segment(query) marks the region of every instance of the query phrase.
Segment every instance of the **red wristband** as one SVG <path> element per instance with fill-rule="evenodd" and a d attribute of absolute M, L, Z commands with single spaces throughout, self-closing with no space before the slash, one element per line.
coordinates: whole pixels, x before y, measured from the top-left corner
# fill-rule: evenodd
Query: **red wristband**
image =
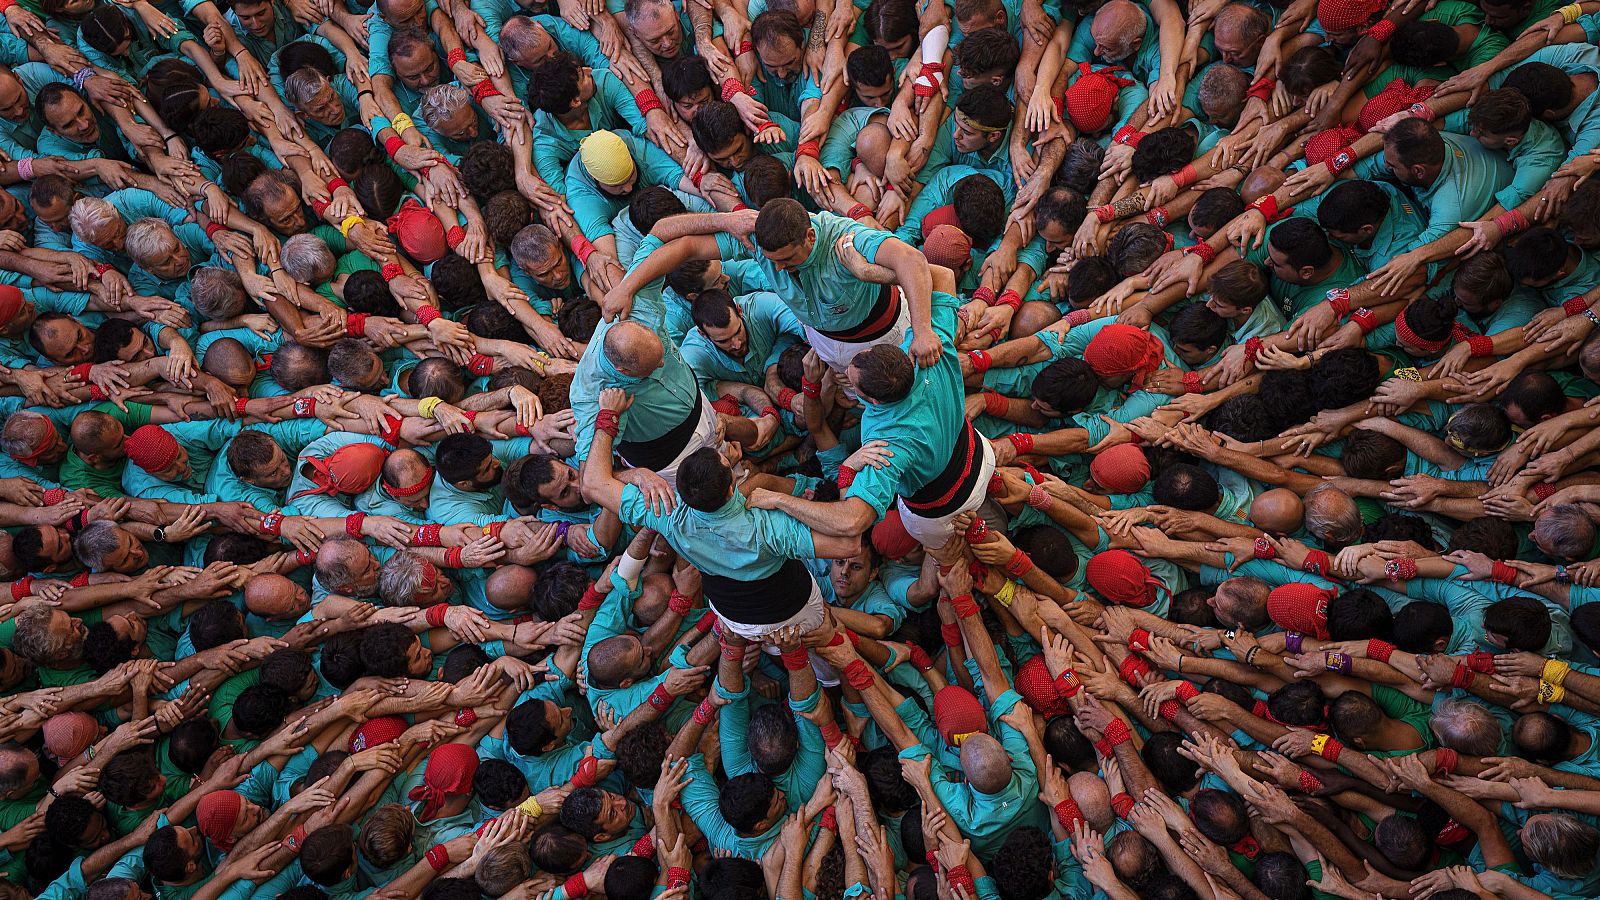
<path fill-rule="evenodd" d="M 1495 561 L 1492 568 L 1491 581 L 1501 584 L 1515 586 L 1519 573 L 1516 569 L 1501 561 Z"/>
<path fill-rule="evenodd" d="M 809 653 L 804 647 L 783 651 L 780 658 L 784 668 L 789 671 L 801 671 L 810 665 L 809 658 Z"/>
<path fill-rule="evenodd" d="M 652 111 L 662 109 L 664 105 L 659 96 L 650 87 L 642 90 L 634 96 L 640 115 L 646 115 Z"/>
<path fill-rule="evenodd" d="M 618 410 L 610 409 L 600 409 L 596 416 L 595 429 L 614 437 L 618 434 L 620 426 L 620 414 Z"/>
<path fill-rule="evenodd" d="M 449 853 L 443 844 L 436 844 L 427 850 L 425 854 L 426 861 L 435 872 L 441 872 L 448 868 L 450 864 Z"/>
<path fill-rule="evenodd" d="M 803 156 L 810 157 L 816 159 L 820 159 L 820 143 L 814 140 L 811 140 L 800 143 L 797 147 L 795 151 L 796 158 Z"/>
<path fill-rule="evenodd" d="M 1015 432 L 1007 436 L 1007 440 L 1011 443 L 1019 455 L 1025 455 L 1031 453 L 1034 447 L 1034 434 L 1023 432 Z"/>
<path fill-rule="evenodd" d="M 428 607 L 425 611 L 425 620 L 430 627 L 435 628 L 444 627 L 445 624 L 446 614 L 450 608 L 448 603 L 438 603 Z"/>
<path fill-rule="evenodd" d="M 437 308 L 431 305 L 425 304 L 418 308 L 415 314 L 418 324 L 426 327 L 436 320 L 441 318 L 442 314 Z"/>
<path fill-rule="evenodd" d="M 1393 20 L 1381 19 L 1364 30 L 1362 34 L 1373 38 L 1381 43 L 1389 41 L 1397 29 L 1397 25 Z"/>
<path fill-rule="evenodd" d="M 1324 788 L 1324 784 L 1316 775 L 1309 771 L 1302 769 L 1298 777 L 1300 791 L 1309 794 L 1314 794 Z"/>
<path fill-rule="evenodd" d="M 864 691 L 870 689 L 874 681 L 874 675 L 865 662 L 859 659 L 854 659 L 844 668 L 844 674 L 848 683 L 858 691 Z"/>
<path fill-rule="evenodd" d="M 569 877 L 562 885 L 564 891 L 570 900 L 580 900 L 588 895 L 588 886 L 584 875 L 580 872 Z"/>
<path fill-rule="evenodd" d="M 657 710 L 664 710 L 670 707 L 674 699 L 673 695 L 667 691 L 664 685 L 658 685 L 650 694 L 647 701 L 651 707 Z"/>
<path fill-rule="evenodd" d="M 1362 307 L 1350 313 L 1350 320 L 1356 324 L 1363 334 L 1371 334 L 1378 326 L 1375 313 L 1370 308 Z"/>
<path fill-rule="evenodd" d="M 1373 638 L 1368 641 L 1365 655 L 1370 659 L 1381 662 L 1387 663 L 1397 648 L 1392 644 L 1377 638 Z"/>
<path fill-rule="evenodd" d="M 854 469 L 845 466 L 841 466 L 838 473 L 836 482 L 839 489 L 842 492 L 848 489 L 852 484 L 857 473 Z"/>
<path fill-rule="evenodd" d="M 1192 254 L 1201 258 L 1204 263 L 1208 265 L 1215 261 L 1218 252 L 1206 242 L 1201 242 L 1194 245 L 1184 248 L 1182 252 L 1186 255 Z"/>

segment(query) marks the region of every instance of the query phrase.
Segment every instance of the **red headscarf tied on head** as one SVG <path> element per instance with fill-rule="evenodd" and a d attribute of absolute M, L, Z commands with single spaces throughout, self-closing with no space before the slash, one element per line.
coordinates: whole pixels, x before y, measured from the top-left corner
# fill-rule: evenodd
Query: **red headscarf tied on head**
<path fill-rule="evenodd" d="M 386 223 L 388 230 L 405 253 L 419 263 L 426 265 L 439 260 L 449 252 L 445 229 L 434 214 L 412 199 L 407 199 L 396 213 Z"/>
<path fill-rule="evenodd" d="M 1050 674 L 1042 654 L 1036 654 L 1015 671 L 1014 687 L 1029 706 L 1042 715 L 1049 718 L 1070 712 L 1068 701 L 1059 695 L 1054 678 Z"/>
<path fill-rule="evenodd" d="M 1325 33 L 1334 34 L 1365 26 L 1385 7 L 1385 0 L 1319 0 L 1317 7 L 1317 18 Z"/>
<path fill-rule="evenodd" d="M 973 245 L 971 238 L 961 229 L 954 225 L 940 224 L 927 234 L 923 247 L 924 253 L 930 263 L 954 270 L 959 270 L 970 262 L 970 255 Z"/>
<path fill-rule="evenodd" d="M 918 547 L 918 541 L 910 535 L 904 525 L 898 508 L 892 506 L 882 519 L 871 530 L 871 541 L 877 552 L 887 559 L 896 560 L 906 556 Z"/>
<path fill-rule="evenodd" d="M 1385 86 L 1381 92 L 1366 102 L 1358 112 L 1357 127 L 1363 132 L 1368 132 L 1380 121 L 1389 116 L 1406 110 L 1412 105 L 1426 100 L 1434 94 L 1433 86 L 1421 86 L 1413 88 L 1400 78 L 1395 78 Z"/>
<path fill-rule="evenodd" d="M 6 327 L 17 316 L 21 309 L 24 298 L 22 291 L 13 285 L 0 285 L 0 328 Z"/>
<path fill-rule="evenodd" d="M 1348 126 L 1340 125 L 1319 132 L 1307 140 L 1304 149 L 1304 157 L 1308 166 L 1316 165 L 1324 163 L 1361 136 L 1361 132 Z"/>
<path fill-rule="evenodd" d="M 197 824 L 201 834 L 221 850 L 230 850 L 235 842 L 234 830 L 243 801 L 242 795 L 232 790 L 223 790 L 209 793 L 199 801 L 196 813 Z"/>
<path fill-rule="evenodd" d="M 1090 587 L 1110 601 L 1122 605 L 1141 607 L 1151 604 L 1158 598 L 1158 592 L 1167 589 L 1136 556 L 1125 550 L 1115 549 L 1098 553 L 1089 560 L 1085 568 L 1085 576 Z"/>
<path fill-rule="evenodd" d="M 348 743 L 348 751 L 353 754 L 397 740 L 407 729 L 407 721 L 397 716 L 381 716 L 367 721 L 353 733 Z"/>
<path fill-rule="evenodd" d="M 930 211 L 922 218 L 922 230 L 924 235 L 931 234 L 934 229 L 941 225 L 961 226 L 954 204 L 946 204 Z"/>
<path fill-rule="evenodd" d="M 957 685 L 947 685 L 936 693 L 934 699 L 934 718 L 937 729 L 949 745 L 957 747 L 971 734 L 985 732 L 987 720 L 983 707 L 972 693 Z"/>
<path fill-rule="evenodd" d="M 1113 323 L 1105 326 L 1091 339 L 1084 352 L 1084 359 L 1098 376 L 1107 377 L 1131 373 L 1133 388 L 1141 388 L 1146 377 L 1161 367 L 1164 353 L 1160 340 L 1145 330 L 1129 325 Z"/>
<path fill-rule="evenodd" d="M 1267 611 L 1271 620 L 1285 630 L 1311 635 L 1320 640 L 1327 640 L 1329 636 L 1327 625 L 1327 605 L 1337 592 L 1331 589 L 1325 589 L 1310 583 L 1297 582 L 1280 585 L 1270 591 L 1267 602 Z"/>
<path fill-rule="evenodd" d="M 469 793 L 480 760 L 472 747 L 457 743 L 446 743 L 435 748 L 429 756 L 425 770 L 423 783 L 409 792 L 408 798 L 424 805 L 417 819 L 424 822 L 433 819 L 449 797 Z"/>
<path fill-rule="evenodd" d="M 1111 66 L 1095 71 L 1088 62 L 1078 63 L 1079 77 L 1066 89 L 1063 100 L 1064 111 L 1076 129 L 1084 133 L 1093 133 L 1103 130 L 1110 120 L 1120 89 L 1135 83 L 1132 79 L 1120 77 L 1112 73 L 1125 71 L 1121 66 Z"/>
<path fill-rule="evenodd" d="M 1142 450 L 1134 444 L 1120 444 L 1105 449 L 1094 455 L 1090 465 L 1090 473 L 1095 483 L 1108 492 L 1122 494 L 1135 493 L 1147 484 L 1151 475 L 1149 463 Z"/>
<path fill-rule="evenodd" d="M 359 494 L 369 488 L 378 479 L 388 452 L 374 443 L 359 442 L 344 446 L 326 458 L 306 457 L 305 462 L 313 468 L 312 480 L 318 487 L 297 492 L 291 500 L 308 494 L 349 495 Z"/>
<path fill-rule="evenodd" d="M 139 427 L 125 439 L 124 448 L 128 459 L 147 472 L 159 472 L 169 467 L 178 456 L 179 446 L 175 437 L 161 426 L 153 424 L 147 424 Z"/>

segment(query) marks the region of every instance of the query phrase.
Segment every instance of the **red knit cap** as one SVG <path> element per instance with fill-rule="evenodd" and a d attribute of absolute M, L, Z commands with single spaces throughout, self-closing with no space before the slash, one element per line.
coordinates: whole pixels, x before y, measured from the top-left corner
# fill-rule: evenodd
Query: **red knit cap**
<path fill-rule="evenodd" d="M 1123 71 L 1120 66 L 1110 66 L 1095 72 L 1087 61 L 1079 64 L 1079 75 L 1066 90 L 1063 100 L 1066 114 L 1076 129 L 1083 133 L 1092 133 L 1100 131 L 1106 127 L 1110 119 L 1121 88 L 1133 83 L 1132 79 L 1123 78 L 1111 73 Z"/>
<path fill-rule="evenodd" d="M 86 750 L 95 740 L 99 732 L 97 722 L 86 713 L 79 711 L 69 711 L 52 716 L 43 723 L 42 729 L 45 749 L 52 757 L 63 762 L 73 759 Z"/>
<path fill-rule="evenodd" d="M 1114 603 L 1139 607 L 1147 606 L 1157 599 L 1158 593 L 1164 586 L 1137 557 L 1127 550 L 1113 549 L 1098 553 L 1089 560 L 1085 568 L 1085 577 L 1090 587 L 1097 593 Z"/>
<path fill-rule="evenodd" d="M 931 234 L 934 229 L 941 225 L 950 225 L 960 227 L 960 222 L 954 204 L 947 204 L 936 208 L 925 215 L 921 221 L 923 235 Z"/>
<path fill-rule="evenodd" d="M 1358 112 L 1357 126 L 1361 132 L 1368 132 L 1381 120 L 1406 109 L 1431 97 L 1435 91 L 1432 86 L 1412 87 L 1400 78 L 1395 78 L 1386 85 L 1380 93 L 1367 101 Z"/>
<path fill-rule="evenodd" d="M 1317 7 L 1317 19 L 1327 34 L 1334 34 L 1367 25 L 1385 6 L 1384 0 L 1319 0 Z"/>
<path fill-rule="evenodd" d="M 439 260 L 449 252 L 445 229 L 443 225 L 434 214 L 409 198 L 386 223 L 388 230 L 405 253 L 420 264 L 427 265 Z"/>
<path fill-rule="evenodd" d="M 973 733 L 987 732 L 987 720 L 983 707 L 974 695 L 958 685 L 948 685 L 936 693 L 934 700 L 934 718 L 936 726 L 946 742 L 952 746 L 958 746 L 960 740 Z"/>
<path fill-rule="evenodd" d="M 1113 323 L 1103 327 L 1090 341 L 1084 352 L 1084 359 L 1099 377 L 1107 377 L 1133 372 L 1133 386 L 1141 387 L 1146 376 L 1160 368 L 1164 356 L 1161 341 L 1149 332 L 1130 325 Z"/>
<path fill-rule="evenodd" d="M 1337 592 L 1331 589 L 1324 589 L 1310 583 L 1296 582 L 1281 585 L 1271 590 L 1267 602 L 1267 612 L 1272 621 L 1285 630 L 1308 634 L 1322 640 L 1330 638 L 1327 627 L 1327 605 Z"/>
<path fill-rule="evenodd" d="M 298 492 L 291 500 L 309 494 L 326 494 L 333 496 L 340 494 L 357 495 L 368 489 L 377 481 L 388 454 L 382 447 L 371 443 L 359 442 L 344 446 L 325 458 L 307 457 L 303 461 L 313 469 L 312 480 L 318 487 Z"/>
<path fill-rule="evenodd" d="M 872 528 L 871 539 L 874 548 L 882 556 L 888 559 L 897 560 L 906 556 L 919 546 L 919 542 L 909 534 L 905 528 L 898 508 L 891 507 L 882 519 Z"/>
<path fill-rule="evenodd" d="M 1308 166 L 1324 163 L 1361 136 L 1361 132 L 1349 126 L 1341 125 L 1318 132 L 1306 141 L 1304 152 L 1304 156 Z"/>
<path fill-rule="evenodd" d="M 125 439 L 124 448 L 129 460 L 147 472 L 154 473 L 166 469 L 177 459 L 179 452 L 179 445 L 175 437 L 159 425 L 147 424 L 141 426 Z"/>
<path fill-rule="evenodd" d="M 407 723 L 403 718 L 396 716 L 385 716 L 370 719 L 354 732 L 348 743 L 348 751 L 352 754 L 397 740 L 407 729 Z"/>
<path fill-rule="evenodd" d="M 199 831 L 217 847 L 224 850 L 230 849 L 234 843 L 234 831 L 239 811 L 242 807 L 243 797 L 233 789 L 210 792 L 199 801 L 196 816 Z"/>
<path fill-rule="evenodd" d="M 1148 460 L 1138 446 L 1133 444 L 1119 444 L 1103 450 L 1092 458 L 1090 466 L 1091 478 L 1108 493 L 1128 494 L 1139 491 L 1148 483 L 1151 474 Z"/>
<path fill-rule="evenodd" d="M 925 236 L 923 251 L 930 264 L 939 265 L 954 270 L 960 270 L 970 262 L 970 255 L 973 245 L 971 238 L 961 229 L 955 225 L 940 224 Z"/>
<path fill-rule="evenodd" d="M 1068 713 L 1069 709 L 1067 701 L 1059 696 L 1054 680 L 1050 674 L 1043 656 L 1036 654 L 1016 670 L 1014 678 L 1014 687 L 1029 706 L 1042 715 L 1048 718 Z"/>
<path fill-rule="evenodd" d="M 424 806 L 418 817 L 419 822 L 433 819 L 446 801 L 452 796 L 457 796 L 469 793 L 480 760 L 471 746 L 457 743 L 446 743 L 437 747 L 430 753 L 425 769 L 423 783 L 409 792 L 409 799 L 421 802 Z"/>
<path fill-rule="evenodd" d="M 0 285 L 0 328 L 8 325 L 17 315 L 20 311 L 24 298 L 22 291 L 15 286 L 7 284 L 8 285 Z"/>

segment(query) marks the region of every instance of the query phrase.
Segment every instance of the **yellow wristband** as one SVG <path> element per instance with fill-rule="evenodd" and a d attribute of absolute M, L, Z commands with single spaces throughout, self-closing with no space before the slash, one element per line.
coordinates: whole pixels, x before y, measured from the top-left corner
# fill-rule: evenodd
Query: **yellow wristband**
<path fill-rule="evenodd" d="M 1548 705 L 1560 702 L 1564 697 L 1566 692 L 1564 688 L 1546 681 L 1541 681 L 1538 690 L 1538 699 L 1540 703 Z"/>
<path fill-rule="evenodd" d="M 391 118 L 390 123 L 394 131 L 398 134 L 405 134 L 403 133 L 416 125 L 408 114 L 402 113 Z"/>
<path fill-rule="evenodd" d="M 343 236 L 347 237 L 353 228 L 365 221 L 364 217 L 357 215 L 350 215 L 341 221 L 339 228 Z"/>
<path fill-rule="evenodd" d="M 1583 13 L 1581 5 L 1577 2 L 1561 7 L 1558 11 L 1565 24 L 1574 24 Z"/>
<path fill-rule="evenodd" d="M 419 415 L 426 418 L 433 418 L 437 406 L 443 402 L 441 397 L 431 396 L 419 400 Z"/>
<path fill-rule="evenodd" d="M 1015 596 L 1016 586 L 1014 582 L 1007 580 L 1000 589 L 999 589 L 992 595 L 994 600 L 1003 606 L 1009 608 L 1012 604 Z"/>
<path fill-rule="evenodd" d="M 1402 379 L 1415 382 L 1419 382 L 1423 379 L 1420 373 L 1415 367 L 1404 367 L 1393 370 L 1393 375 Z"/>
<path fill-rule="evenodd" d="M 517 807 L 518 811 L 522 812 L 531 817 L 537 818 L 542 815 L 542 808 L 535 796 L 531 796 Z"/>
<path fill-rule="evenodd" d="M 1565 678 L 1570 670 L 1570 665 L 1560 659 L 1550 659 L 1545 663 L 1541 676 L 1543 681 L 1555 686 L 1563 686 Z"/>
<path fill-rule="evenodd" d="M 1316 734 L 1311 743 L 1311 750 L 1314 754 L 1321 755 L 1329 740 L 1329 735 L 1325 734 Z"/>

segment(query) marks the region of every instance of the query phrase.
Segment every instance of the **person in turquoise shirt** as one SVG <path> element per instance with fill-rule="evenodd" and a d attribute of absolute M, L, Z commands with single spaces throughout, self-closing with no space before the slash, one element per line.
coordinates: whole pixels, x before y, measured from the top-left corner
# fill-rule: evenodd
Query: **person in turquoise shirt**
<path fill-rule="evenodd" d="M 128 450 L 129 464 L 123 474 L 123 489 L 129 496 L 167 500 L 179 503 L 217 503 L 221 498 L 204 492 L 207 479 L 217 457 L 242 428 L 241 422 L 226 420 L 202 420 L 189 422 L 175 422 L 164 426 L 148 425 L 130 435 Z M 168 435 L 164 440 L 155 432 L 143 432 L 148 427 Z"/>
<path fill-rule="evenodd" d="M 982 84 L 964 92 L 951 115 L 940 128 L 927 161 L 916 176 L 917 181 L 926 184 L 945 166 L 953 164 L 967 165 L 980 170 L 992 170 L 1001 173 L 1005 182 L 1012 181 L 1011 158 L 1008 149 L 1014 109 L 1004 90 L 993 85 Z"/>
<path fill-rule="evenodd" d="M 611 219 L 626 206 L 628 198 L 641 188 L 656 185 L 695 191 L 694 185 L 685 175 L 681 166 L 654 144 L 633 134 L 613 131 L 594 131 L 580 143 L 580 151 L 567 165 L 566 190 L 568 203 L 584 236 L 603 250 L 615 249 Z M 586 153 L 582 148 L 590 146 L 594 148 Z"/>
<path fill-rule="evenodd" d="M 1362 180 L 1339 183 L 1323 196 L 1314 211 L 1318 221 L 1346 250 L 1356 261 L 1369 270 L 1376 270 L 1401 253 L 1419 246 L 1419 238 L 1429 223 L 1424 213 L 1395 186 L 1381 181 Z"/>
<path fill-rule="evenodd" d="M 331 432 L 305 443 L 296 455 L 293 475 L 285 491 L 285 513 L 321 517 L 345 517 L 352 511 L 350 495 L 330 494 L 316 478 L 319 474 L 306 461 L 311 458 L 326 460 L 346 446 L 359 443 L 372 444 L 386 451 L 391 448 L 381 437 L 350 432 Z"/>
<path fill-rule="evenodd" d="M 558 52 L 570 53 L 592 69 L 609 69 L 611 63 L 594 34 L 574 27 L 558 16 L 545 14 L 526 15 L 520 5 L 506 0 L 473 0 L 472 8 L 484 18 L 486 32 L 498 42 L 508 64 L 507 71 L 516 95 L 525 98 L 529 96 L 531 71 Z"/>
<path fill-rule="evenodd" d="M 733 382 L 766 390 L 774 379 L 770 374 L 784 351 L 805 339 L 804 329 L 789 308 L 772 292 L 759 292 L 734 298 L 725 290 L 705 289 L 696 296 L 692 310 L 696 324 L 684 340 L 681 351 L 685 362 L 693 369 L 704 393 L 719 396 L 724 392 L 721 382 Z"/>
<path fill-rule="evenodd" d="M 567 165 L 578 153 L 580 141 L 592 131 L 628 129 L 635 136 L 646 137 L 647 123 L 634 98 L 622 81 L 607 69 L 580 65 L 575 56 L 559 53 L 532 70 L 528 98 L 529 105 L 535 110 L 534 157 L 539 174 L 557 191 L 565 191 Z"/>
<path fill-rule="evenodd" d="M 532 452 L 532 439 L 527 437 L 491 441 L 472 434 L 448 435 L 437 445 L 434 458 L 435 474 L 430 490 L 428 516 L 435 522 L 486 524 L 506 517 L 505 491 L 502 482 L 506 466 Z"/>
<path fill-rule="evenodd" d="M 610 389 L 601 397 L 601 409 L 614 423 L 594 431 L 595 450 L 583 468 L 584 496 L 615 512 L 625 524 L 655 530 L 702 572 L 708 601 L 728 627 L 753 640 L 786 624 L 800 624 L 809 629 L 820 623 L 823 605 L 819 589 L 798 561 L 855 554 L 860 539 L 826 536 L 783 513 L 751 508 L 733 484 L 732 471 L 715 449 L 706 447 L 689 454 L 680 467 L 679 492 L 670 504 L 646 496 L 639 486 L 618 481 L 609 462 L 616 417 L 635 408 L 639 399 L 618 389 Z"/>
<path fill-rule="evenodd" d="M 204 484 L 205 493 L 226 501 L 246 502 L 265 512 L 285 506 L 286 490 L 293 481 L 293 462 L 303 455 L 306 447 L 327 433 L 327 425 L 318 419 L 288 419 L 279 422 L 252 426 L 242 430 L 229 440 L 223 452 L 216 457 Z"/>

